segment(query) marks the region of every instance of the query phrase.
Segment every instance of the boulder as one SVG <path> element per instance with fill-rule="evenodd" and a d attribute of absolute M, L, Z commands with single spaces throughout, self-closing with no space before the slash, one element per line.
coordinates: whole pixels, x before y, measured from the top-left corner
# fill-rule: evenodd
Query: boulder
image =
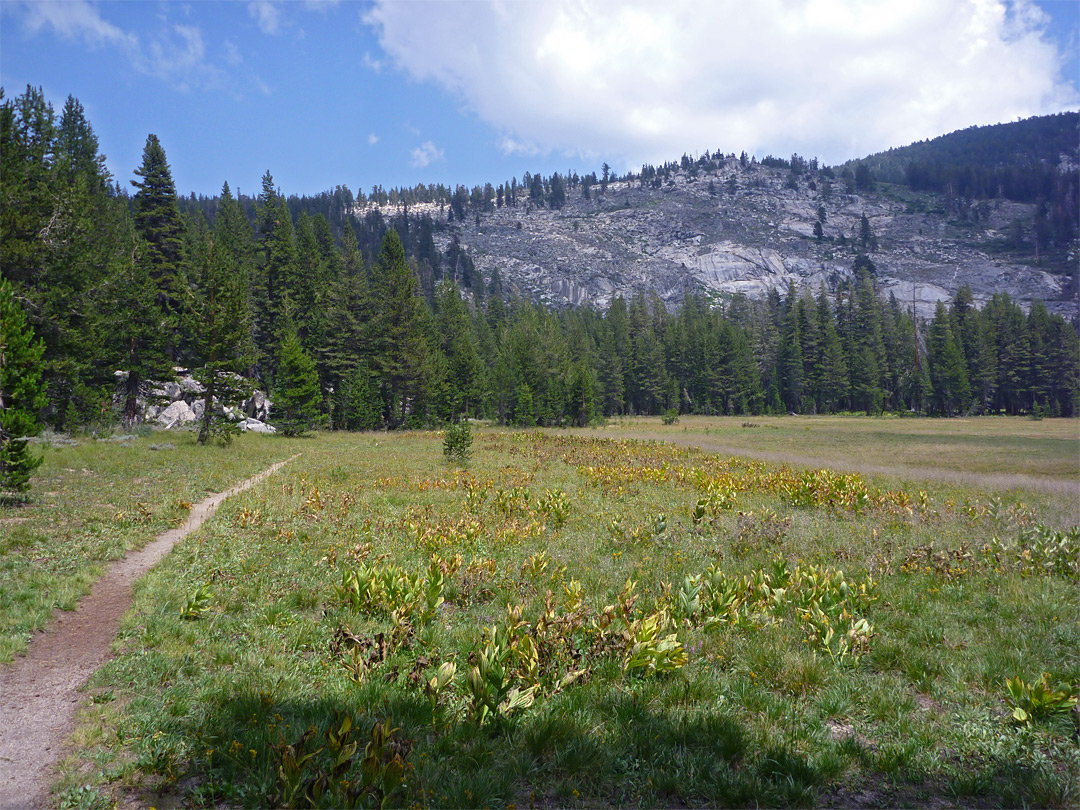
<path fill-rule="evenodd" d="M 196 414 L 188 404 L 182 400 L 171 404 L 160 413 L 157 417 L 157 422 L 165 426 L 165 429 L 170 429 L 176 426 L 192 423 L 197 420 Z"/>
<path fill-rule="evenodd" d="M 206 390 L 204 386 L 192 377 L 181 377 L 178 383 L 184 394 L 189 394 L 200 395 L 204 394 Z"/>
<path fill-rule="evenodd" d="M 251 418 L 247 418 L 238 424 L 241 431 L 250 431 L 258 433 L 276 433 L 276 428 L 259 420 Z"/>
<path fill-rule="evenodd" d="M 272 404 L 266 397 L 265 393 L 260 390 L 255 390 L 249 399 L 245 400 L 242 404 L 243 412 L 250 418 L 264 421 L 268 415 Z"/>
<path fill-rule="evenodd" d="M 204 416 L 205 408 L 205 399 L 201 398 L 194 401 L 191 405 L 193 411 L 199 420 Z M 226 409 L 215 395 L 212 399 L 212 412 L 215 416 L 222 417 L 226 415 Z"/>
<path fill-rule="evenodd" d="M 183 394 L 183 390 L 177 382 L 173 381 L 169 381 L 162 384 L 154 390 L 154 394 L 172 401 L 176 401 L 182 398 Z"/>

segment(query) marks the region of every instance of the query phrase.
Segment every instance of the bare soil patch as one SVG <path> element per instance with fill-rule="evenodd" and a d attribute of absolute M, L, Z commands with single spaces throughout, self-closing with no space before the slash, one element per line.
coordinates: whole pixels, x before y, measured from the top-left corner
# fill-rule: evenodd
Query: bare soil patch
<path fill-rule="evenodd" d="M 225 499 L 251 487 L 293 459 L 295 455 L 225 491 L 212 495 L 193 506 L 183 526 L 163 533 L 144 548 L 114 563 L 73 613 L 58 611 L 51 626 L 31 641 L 27 655 L 0 669 L 0 802 L 4 810 L 46 807 L 52 768 L 61 757 L 63 744 L 82 698 L 78 690 L 107 659 L 122 615 L 130 607 L 134 582 L 171 551 L 175 544 L 202 525 Z"/>

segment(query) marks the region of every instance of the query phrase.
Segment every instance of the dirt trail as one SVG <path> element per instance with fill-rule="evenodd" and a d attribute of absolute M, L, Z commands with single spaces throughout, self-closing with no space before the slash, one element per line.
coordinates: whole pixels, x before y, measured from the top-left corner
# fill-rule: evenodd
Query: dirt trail
<path fill-rule="evenodd" d="M 114 563 L 73 612 L 58 612 L 48 630 L 31 640 L 26 657 L 18 658 L 9 666 L 0 666 L 0 809 L 5 810 L 48 807 L 51 770 L 58 760 L 82 697 L 77 691 L 107 658 L 122 615 L 131 604 L 133 583 L 172 550 L 173 546 L 209 518 L 223 500 L 253 486 L 298 456 L 293 456 L 223 492 L 214 494 L 195 505 L 182 527 L 162 533 L 144 548 Z"/>

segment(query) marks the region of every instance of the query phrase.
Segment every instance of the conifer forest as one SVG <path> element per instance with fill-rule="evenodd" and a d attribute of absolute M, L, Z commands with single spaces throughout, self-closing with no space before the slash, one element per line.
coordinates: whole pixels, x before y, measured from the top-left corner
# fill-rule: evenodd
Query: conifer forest
<path fill-rule="evenodd" d="M 302 426 L 352 430 L 440 425 L 465 416 L 524 426 L 584 425 L 618 414 L 907 413 L 944 416 L 995 413 L 1076 416 L 1080 407 L 1077 325 L 1036 302 L 1028 309 L 999 293 L 980 309 L 964 287 L 930 319 L 917 319 L 904 302 L 880 295 L 870 252 L 855 256 L 852 276 L 833 290 L 791 289 L 756 300 L 740 295 L 718 298 L 690 290 L 674 312 L 653 293 L 615 298 L 605 310 L 547 307 L 506 295 L 498 274 L 482 275 L 456 241 L 440 252 L 432 235 L 448 221 L 409 211 L 410 201 L 445 202 L 451 221 L 524 200 L 557 208 L 569 190 L 587 195 L 610 178 L 606 163 L 602 177 L 531 177 L 473 191 L 433 187 L 354 195 L 344 185 L 314 197 L 285 196 L 268 170 L 256 198 L 234 194 L 227 182 L 213 199 L 177 196 L 164 145 L 151 133 L 129 189 L 109 173 L 82 105 L 70 96 L 58 114 L 39 89 L 29 88 L 0 109 L 0 237 L 4 345 L 41 373 L 39 387 L 19 393 L 5 376 L 4 395 L 13 412 L 21 396 L 23 418 L 60 429 L 139 418 L 136 403 L 151 381 L 169 380 L 177 367 L 192 369 L 207 385 L 207 403 L 230 387 L 264 389 L 275 403 L 275 415 Z M 938 182 L 922 152 L 908 169 L 909 181 L 929 187 Z M 1067 216 L 1047 223 L 1049 238 L 1075 239 Z M 389 218 L 366 202 L 398 202 Z"/>

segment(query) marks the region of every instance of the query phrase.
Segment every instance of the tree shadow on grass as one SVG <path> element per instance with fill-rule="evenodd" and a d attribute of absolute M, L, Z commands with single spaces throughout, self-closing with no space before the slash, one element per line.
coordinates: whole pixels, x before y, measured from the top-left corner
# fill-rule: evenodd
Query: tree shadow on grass
<path fill-rule="evenodd" d="M 454 807 L 588 804 L 618 806 L 626 805 L 793 806 L 810 804 L 825 779 L 801 753 L 777 748 L 756 749 L 740 723 L 720 708 L 714 710 L 656 707 L 643 697 L 597 682 L 545 699 L 519 717 L 478 729 L 459 705 L 448 722 L 433 721 L 430 704 L 421 692 L 377 678 L 344 697 L 278 701 L 265 691 L 240 689 L 206 710 L 198 728 L 188 728 L 189 778 L 181 783 L 188 802 L 197 807 L 225 803 L 246 806 L 281 805 L 286 788 L 281 771 L 283 746 L 292 744 L 295 755 L 314 754 L 305 766 L 309 775 L 333 769 L 327 733 L 351 717 L 357 750 L 348 777 L 358 780 L 363 752 L 376 723 L 388 722 L 407 763 L 404 787 L 391 795 L 391 804 Z"/>

